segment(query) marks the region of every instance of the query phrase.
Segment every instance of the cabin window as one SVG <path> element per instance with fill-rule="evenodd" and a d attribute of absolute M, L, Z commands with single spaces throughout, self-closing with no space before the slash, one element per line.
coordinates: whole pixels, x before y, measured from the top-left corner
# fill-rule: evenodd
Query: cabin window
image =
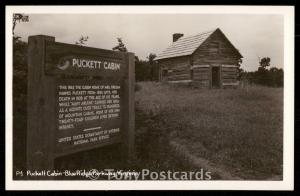
<path fill-rule="evenodd" d="M 192 68 L 190 71 L 191 80 L 193 80 L 194 76 L 194 70 Z"/>

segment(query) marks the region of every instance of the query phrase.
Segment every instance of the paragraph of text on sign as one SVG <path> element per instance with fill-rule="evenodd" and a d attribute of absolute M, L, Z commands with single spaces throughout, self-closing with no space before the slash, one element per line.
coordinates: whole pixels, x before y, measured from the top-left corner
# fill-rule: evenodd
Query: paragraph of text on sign
<path fill-rule="evenodd" d="M 120 85 L 98 85 L 59 85 L 58 88 L 59 89 L 58 94 L 58 130 L 65 130 L 75 128 L 77 124 L 90 122 L 98 120 L 106 120 L 120 117 L 120 95 L 119 93 L 120 89 Z"/>

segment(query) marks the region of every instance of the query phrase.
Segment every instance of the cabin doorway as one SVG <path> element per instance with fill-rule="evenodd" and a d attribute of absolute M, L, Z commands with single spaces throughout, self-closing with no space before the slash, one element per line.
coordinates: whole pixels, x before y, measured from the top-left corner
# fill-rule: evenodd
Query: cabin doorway
<path fill-rule="evenodd" d="M 212 69 L 212 88 L 220 88 L 220 67 L 213 66 Z"/>

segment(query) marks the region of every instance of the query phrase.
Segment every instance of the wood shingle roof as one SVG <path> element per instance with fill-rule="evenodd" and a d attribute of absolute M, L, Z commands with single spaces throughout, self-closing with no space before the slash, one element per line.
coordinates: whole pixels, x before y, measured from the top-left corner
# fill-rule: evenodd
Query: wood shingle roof
<path fill-rule="evenodd" d="M 175 42 L 174 42 L 167 48 L 154 59 L 157 60 L 171 58 L 175 57 L 192 55 L 195 50 L 199 47 L 200 47 L 202 43 L 216 31 L 220 29 L 215 29 L 209 31 L 203 32 L 193 36 L 182 37 L 180 38 Z M 230 44 L 234 47 L 231 43 Z M 237 51 L 239 54 L 238 50 Z"/>
<path fill-rule="evenodd" d="M 158 55 L 155 59 L 156 60 L 174 57 L 190 55 L 210 36 L 216 29 L 213 29 L 215 30 L 205 32 L 192 36 L 182 37 L 177 40 L 177 41 L 172 43 L 172 45 L 165 49 L 162 53 Z"/>

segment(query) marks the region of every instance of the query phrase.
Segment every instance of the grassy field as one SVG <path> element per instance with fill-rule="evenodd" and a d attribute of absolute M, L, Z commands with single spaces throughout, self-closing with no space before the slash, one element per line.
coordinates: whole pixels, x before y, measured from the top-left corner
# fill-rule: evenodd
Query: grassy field
<path fill-rule="evenodd" d="M 162 137 L 169 141 L 171 140 L 183 145 L 194 155 L 205 159 L 236 176 L 245 179 L 267 179 L 282 175 L 283 123 L 283 88 L 252 87 L 241 89 L 217 89 L 213 90 L 197 89 L 190 88 L 192 87 L 145 82 L 137 84 L 136 101 L 136 111 L 137 143 L 139 156 L 145 156 L 150 153 L 155 154 L 149 160 L 155 161 L 158 153 L 163 150 L 162 147 L 166 148 L 167 141 L 157 144 Z M 187 165 L 181 165 L 181 169 L 192 169 Z M 144 145 L 139 144 L 139 141 L 143 141 Z"/>
<path fill-rule="evenodd" d="M 175 142 L 183 147 L 192 155 L 208 161 L 235 177 L 258 180 L 280 178 L 282 174 L 283 102 L 283 88 L 274 88 L 254 87 L 242 89 L 221 89 L 215 90 L 195 89 L 191 87 L 147 82 L 137 83 L 136 94 L 136 113 L 135 149 L 136 155 L 130 164 L 126 165 L 122 157 L 122 145 L 114 145 L 62 157 L 55 161 L 55 168 L 63 170 L 89 169 L 96 168 L 100 170 L 107 168 L 134 170 L 148 169 L 152 171 L 195 171 L 202 167 L 207 170 L 204 165 L 198 164 L 198 168 L 169 144 Z M 26 133 L 24 129 L 26 125 L 26 111 L 21 106 L 26 105 L 25 98 L 14 102 L 14 151 L 14 170 L 25 170 Z M 212 173 L 212 180 L 225 179 L 217 173 Z M 75 181 L 78 178 L 70 178 Z"/>

